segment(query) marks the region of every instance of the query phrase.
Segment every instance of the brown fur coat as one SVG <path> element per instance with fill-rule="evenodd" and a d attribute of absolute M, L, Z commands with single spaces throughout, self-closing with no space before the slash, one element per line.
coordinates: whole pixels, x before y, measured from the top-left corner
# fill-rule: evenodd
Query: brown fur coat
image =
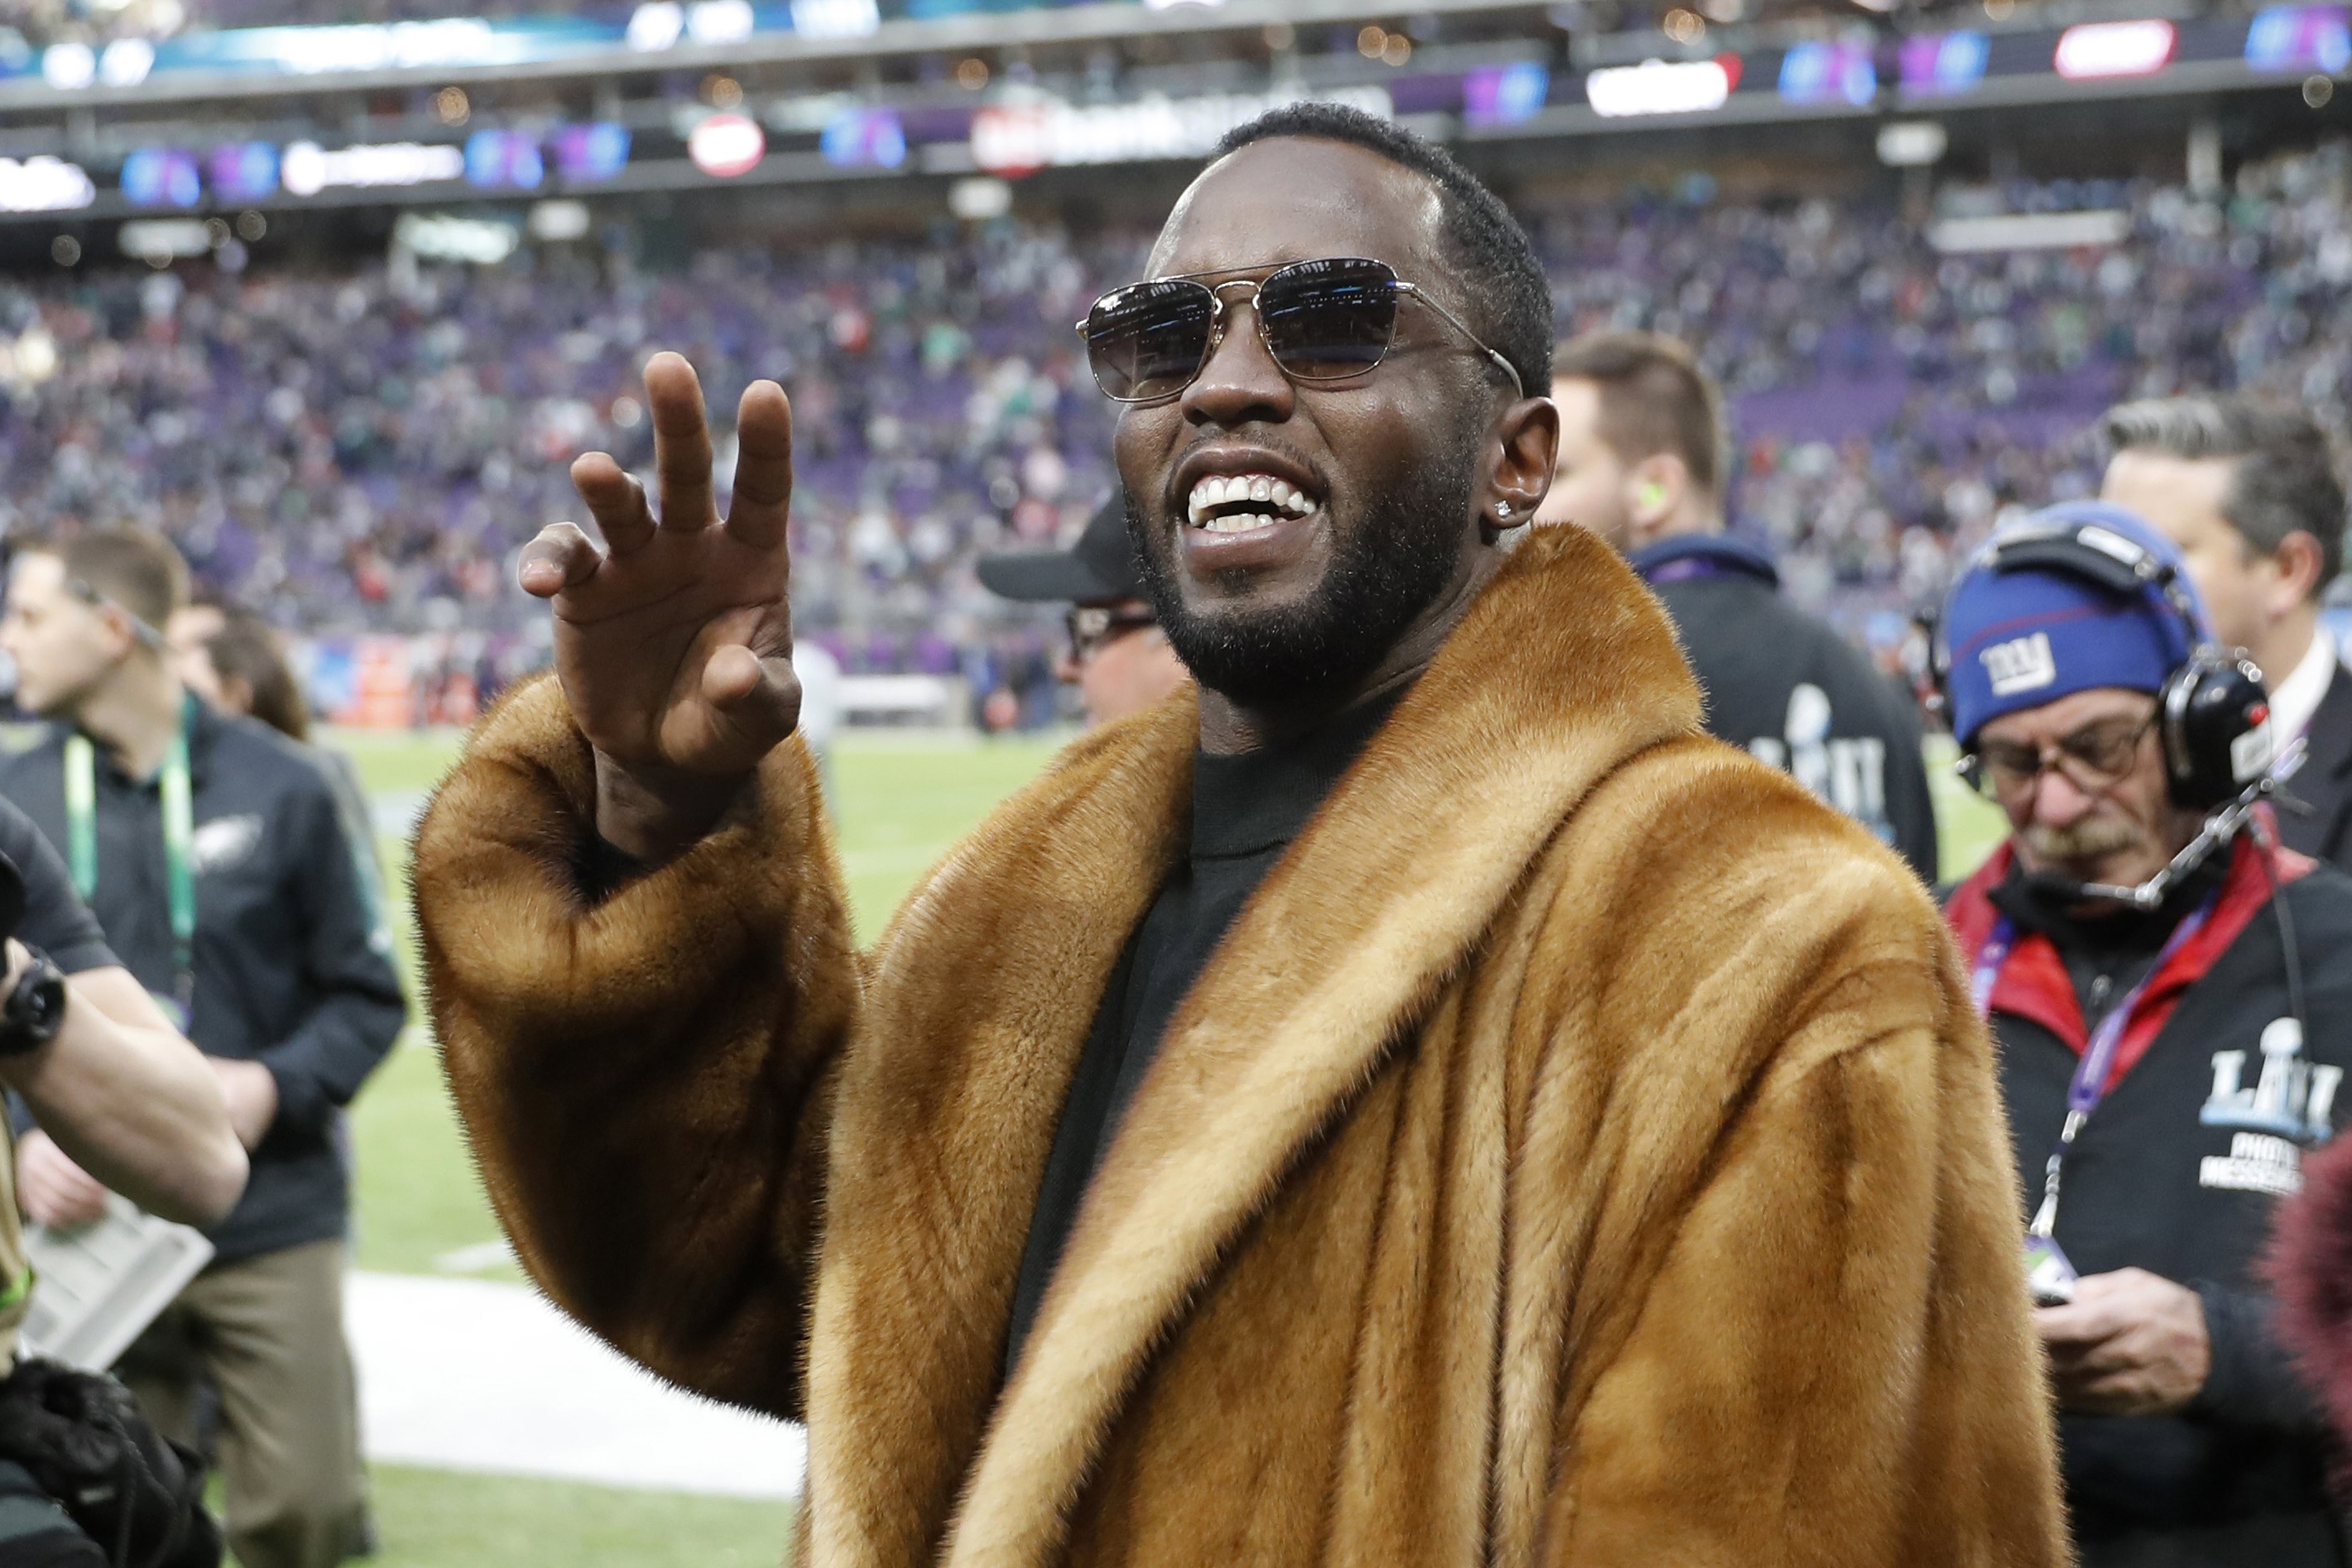
<path fill-rule="evenodd" d="M 2017 1204 L 1988 1051 L 1936 910 L 1894 857 L 1786 779 L 1696 733 L 1698 701 L 1663 615 L 1625 569 L 1581 530 L 1560 528 L 1521 549 L 1251 902 L 1176 1019 L 1089 1194 L 1020 1364 L 999 1387 L 1011 1291 L 1063 1095 L 1114 960 L 1183 843 L 1196 714 L 1189 695 L 1078 742 L 928 876 L 870 953 L 856 954 L 807 755 L 795 744 L 771 758 L 745 819 L 590 910 L 574 889 L 592 800 L 590 759 L 551 683 L 528 687 L 484 721 L 419 833 L 416 884 L 440 1040 L 488 1188 L 530 1270 L 562 1306 L 628 1354 L 692 1389 L 810 1423 L 811 1472 L 801 1554 L 820 1568 L 1045 1565 L 2016 1565 L 2063 1560 L 2051 1437 L 2021 1271 Z"/>

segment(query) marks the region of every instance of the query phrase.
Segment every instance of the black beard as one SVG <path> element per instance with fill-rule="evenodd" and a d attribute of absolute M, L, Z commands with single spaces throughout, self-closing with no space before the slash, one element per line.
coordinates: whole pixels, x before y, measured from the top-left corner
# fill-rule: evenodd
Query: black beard
<path fill-rule="evenodd" d="M 1125 501 L 1142 591 L 1176 653 L 1202 685 L 1246 707 L 1288 706 L 1315 695 L 1342 693 L 1363 681 L 1454 580 L 1465 548 L 1475 451 L 1465 443 L 1456 450 L 1440 452 L 1370 505 L 1356 528 L 1335 536 L 1336 558 L 1311 599 L 1263 610 L 1244 607 L 1201 612 L 1187 607 L 1175 580 L 1172 537 L 1154 535 L 1130 493 Z"/>

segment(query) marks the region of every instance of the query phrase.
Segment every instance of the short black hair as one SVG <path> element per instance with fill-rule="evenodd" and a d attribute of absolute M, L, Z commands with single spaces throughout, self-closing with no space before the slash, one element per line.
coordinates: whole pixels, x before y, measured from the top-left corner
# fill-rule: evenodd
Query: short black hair
<path fill-rule="evenodd" d="M 2328 435 L 2307 413 L 2241 396 L 2186 396 L 2129 402 L 2108 411 L 2100 431 L 2111 453 L 2150 449 L 2185 461 L 2231 460 L 2233 465 L 2222 501 L 2222 515 L 2257 555 L 2274 555 L 2290 533 L 2301 531 L 2315 538 L 2321 551 L 2321 571 L 2310 596 L 2317 600 L 2341 570 L 2347 501 Z"/>
<path fill-rule="evenodd" d="M 1211 162 L 1254 143 L 1276 138 L 1307 138 L 1339 141 L 1370 152 L 1428 178 L 1439 191 L 1445 240 L 1463 273 L 1461 293 L 1471 326 L 1513 366 L 1528 396 L 1548 395 L 1551 383 L 1552 308 L 1549 284 L 1528 235 L 1496 194 L 1443 148 L 1401 127 L 1356 109 L 1331 103 L 1307 101 L 1278 108 L 1227 133 L 1216 146 Z"/>

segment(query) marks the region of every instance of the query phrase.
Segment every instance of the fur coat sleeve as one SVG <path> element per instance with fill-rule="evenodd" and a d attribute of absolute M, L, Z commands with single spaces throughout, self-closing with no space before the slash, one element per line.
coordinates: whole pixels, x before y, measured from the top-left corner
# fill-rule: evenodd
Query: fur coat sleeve
<path fill-rule="evenodd" d="M 1858 932 L 1811 980 L 1817 988 L 1696 1167 L 1677 1216 L 1662 1221 L 1664 1255 L 1612 1345 L 1590 1347 L 1596 1375 L 1586 1402 L 1564 1406 L 1562 1484 L 1549 1500 L 1545 1562 L 1581 1568 L 1744 1563 L 1762 1531 L 1785 1563 L 2052 1564 L 2063 1556 L 2038 1348 L 2025 1331 L 2015 1204 L 1987 1042 L 1949 967 L 1937 967 L 1933 915 L 1895 893 L 1874 910 L 1874 936 Z M 1885 936 L 1916 927 L 1907 954 Z"/>
<path fill-rule="evenodd" d="M 833 1086 L 858 1009 L 855 962 L 839 872 L 818 822 L 820 795 L 809 755 L 795 741 L 763 765 L 749 810 L 681 858 L 586 908 L 578 889 L 593 815 L 593 762 L 551 678 L 524 685 L 485 719 L 425 815 L 416 843 L 416 896 L 426 974 L 446 1069 L 491 1199 L 526 1268 L 563 1310 L 659 1375 L 712 1397 L 788 1416 L 800 1409 L 798 1338 L 805 1320 Z M 727 874 L 748 862 L 760 875 Z"/>

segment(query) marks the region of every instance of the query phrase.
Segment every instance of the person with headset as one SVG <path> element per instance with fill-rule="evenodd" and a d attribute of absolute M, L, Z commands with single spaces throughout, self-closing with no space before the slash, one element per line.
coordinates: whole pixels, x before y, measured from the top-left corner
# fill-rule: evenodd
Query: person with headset
<path fill-rule="evenodd" d="M 2315 1402 L 2275 1338 L 2273 1301 L 2258 1267 L 2276 1201 L 2298 1190 L 2304 1156 L 2330 1141 L 2342 1118 L 2344 1073 L 2352 1064 L 2352 878 L 2277 846 L 2270 803 L 2270 706 L 2257 669 L 2239 653 L 2216 647 L 2177 548 L 2138 517 L 2105 504 L 2054 507 L 1995 535 L 1954 584 L 1937 637 L 1937 665 L 1965 775 L 2007 814 L 2012 835 L 1949 899 L 1947 913 L 1995 1034 L 2025 1209 L 2020 1244 L 2036 1292 L 2036 1323 L 2058 1403 L 2068 1504 L 2084 1568 L 2338 1565 L 2347 1560 L 2326 1484 L 2326 1446 Z"/>
<path fill-rule="evenodd" d="M 1915 699 L 1889 681 L 1836 630 L 1786 600 L 1772 559 L 1752 542 L 1726 535 L 1730 459 L 1721 390 L 1681 341 L 1656 333 L 1614 330 L 1573 340 L 1556 350 L 1554 398 L 1560 414 L 1560 437 L 1553 483 L 1536 516 L 1538 524 L 1573 523 L 1592 530 L 1622 554 L 1666 609 L 1704 697 L 1708 731 L 1791 775 L 1895 848 L 1927 883 L 1938 877 L 1938 839 Z"/>

